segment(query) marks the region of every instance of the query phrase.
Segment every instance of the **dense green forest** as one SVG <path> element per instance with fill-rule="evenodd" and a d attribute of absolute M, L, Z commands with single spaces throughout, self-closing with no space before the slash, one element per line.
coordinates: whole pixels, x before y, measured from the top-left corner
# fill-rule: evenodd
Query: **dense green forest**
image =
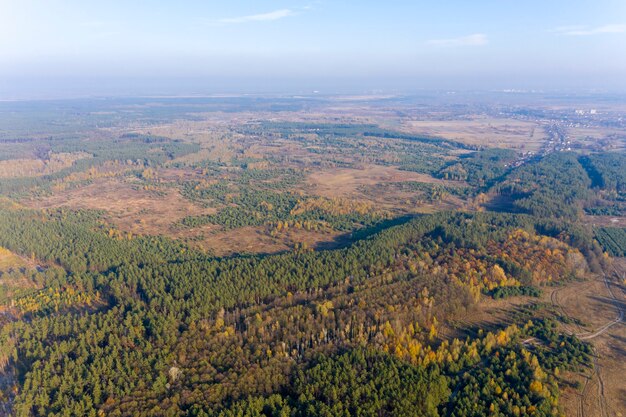
<path fill-rule="evenodd" d="M 495 186 L 495 192 L 513 197 L 513 205 L 518 210 L 541 217 L 556 217 L 574 219 L 581 213 L 584 201 L 588 199 L 591 195 L 590 191 L 591 181 L 585 170 L 579 161 L 576 154 L 563 152 L 552 154 L 524 165 L 510 173 L 504 181 Z"/>
<path fill-rule="evenodd" d="M 484 291 L 506 286 L 540 285 L 570 274 L 577 274 L 600 259 L 600 251 L 585 230 L 560 221 L 546 221 L 519 215 L 446 213 L 424 216 L 390 228 L 340 250 L 293 252 L 279 255 L 212 259 L 164 239 L 111 237 L 97 213 L 52 211 L 44 214 L 5 206 L 0 224 L 3 247 L 64 267 L 66 275 L 44 281 L 46 294 L 25 296 L 19 304 L 28 320 L 15 322 L 3 330 L 2 364 L 23 382 L 15 399 L 16 415 L 209 415 L 373 415 L 383 407 L 388 415 L 423 414 L 481 415 L 493 406 L 506 415 L 511 406 L 523 414 L 554 415 L 556 380 L 549 352 L 545 363 L 515 342 L 523 334 L 536 330 L 511 328 L 482 337 L 441 343 L 437 336 L 439 324 L 472 309 Z M 498 403 L 490 393 L 481 393 L 481 402 L 475 403 L 476 388 L 491 379 L 511 399 Z M 559 366 L 575 366 L 578 352 L 560 359 Z M 503 374 L 519 361 L 519 376 L 511 379 Z M 483 359 L 488 360 L 485 375 L 473 367 Z M 507 361 L 495 363 L 493 348 Z M 64 294 L 92 294 L 89 299 Z M 586 352 L 573 341 L 567 346 Z M 559 334 L 551 333 L 544 337 L 559 339 Z"/>
<path fill-rule="evenodd" d="M 509 149 L 487 149 L 462 156 L 458 162 L 451 163 L 439 172 L 438 176 L 446 179 L 467 181 L 471 185 L 478 187 L 489 187 L 497 180 L 501 178 L 511 170 L 511 164 L 516 160 L 516 152 Z"/>
<path fill-rule="evenodd" d="M 626 165 L 626 155 L 622 153 L 603 153 L 599 154 L 594 154 L 580 158 L 581 162 L 588 172 L 594 186 L 617 194 L 623 198 L 626 194 L 626 173 L 624 169 Z"/>
<path fill-rule="evenodd" d="M 602 227 L 595 229 L 595 234 L 597 239 L 600 244 L 610 255 L 620 257 L 626 256 L 626 229 L 614 227 Z"/>

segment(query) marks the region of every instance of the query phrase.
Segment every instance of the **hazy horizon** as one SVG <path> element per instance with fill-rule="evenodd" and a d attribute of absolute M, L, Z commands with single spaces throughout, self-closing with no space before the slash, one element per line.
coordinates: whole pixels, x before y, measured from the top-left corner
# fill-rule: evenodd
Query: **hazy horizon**
<path fill-rule="evenodd" d="M 46 1 L 0 1 L 0 99 L 90 96 L 95 95 L 249 93 L 300 93 L 318 91 L 323 93 L 410 92 L 424 89 L 483 90 L 520 89 L 525 90 L 626 91 L 626 3 L 617 0 L 541 2 L 537 0 L 517 4 L 485 0 L 474 2 L 449 1 L 444 4 L 398 1 L 383 5 L 375 2 L 276 1 L 211 4 L 199 1 L 126 3 L 118 0 L 99 4 L 74 1 Z"/>

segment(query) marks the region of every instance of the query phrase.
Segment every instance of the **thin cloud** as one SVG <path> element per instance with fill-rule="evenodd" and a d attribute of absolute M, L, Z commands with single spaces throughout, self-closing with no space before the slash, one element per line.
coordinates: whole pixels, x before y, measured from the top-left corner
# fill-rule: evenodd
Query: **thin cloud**
<path fill-rule="evenodd" d="M 79 25 L 89 30 L 108 30 L 112 28 L 118 28 L 124 23 L 117 21 L 105 21 L 93 20 L 91 21 L 78 22 L 78 26 Z"/>
<path fill-rule="evenodd" d="M 609 24 L 597 27 L 581 26 L 566 26 L 557 28 L 553 31 L 562 35 L 571 36 L 587 36 L 603 34 L 609 34 L 622 33 L 626 32 L 626 24 Z"/>
<path fill-rule="evenodd" d="M 430 40 L 426 42 L 428 45 L 439 46 L 480 46 L 488 44 L 488 37 L 484 34 L 472 34 L 470 35 L 461 37 L 446 39 L 436 39 Z"/>
<path fill-rule="evenodd" d="M 272 21 L 281 19 L 292 16 L 296 14 L 293 10 L 289 9 L 281 9 L 265 13 L 227 18 L 220 19 L 218 23 L 231 24 L 253 22 Z"/>

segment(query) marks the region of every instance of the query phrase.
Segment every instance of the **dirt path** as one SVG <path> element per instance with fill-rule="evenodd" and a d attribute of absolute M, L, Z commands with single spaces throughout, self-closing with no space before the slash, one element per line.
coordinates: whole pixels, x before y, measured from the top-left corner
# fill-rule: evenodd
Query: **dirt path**
<path fill-rule="evenodd" d="M 603 280 L 605 284 L 606 288 L 612 299 L 617 311 L 617 316 L 614 320 L 609 322 L 595 331 L 589 334 L 591 332 L 585 332 L 576 334 L 581 340 L 585 340 L 592 339 L 605 333 L 608 329 L 617 324 L 623 321 L 624 311 L 621 307 L 619 300 L 614 293 L 612 289 L 606 274 L 603 274 Z M 614 272 L 617 274 L 617 271 Z"/>
<path fill-rule="evenodd" d="M 616 270 L 612 270 L 607 274 L 603 274 L 600 280 L 554 289 L 550 295 L 550 301 L 564 316 L 574 320 L 574 326 L 564 326 L 566 331 L 592 343 L 593 347 L 593 372 L 589 375 L 582 375 L 584 379 L 583 385 L 579 392 L 569 393 L 569 412 L 580 417 L 622 417 L 626 409 L 626 400 L 624 396 L 626 385 L 624 377 L 626 373 L 626 361 L 624 357 L 626 337 L 626 326 L 624 326 L 624 307 L 623 298 L 626 293 L 620 281 L 620 273 Z M 595 327 L 591 330 L 586 330 L 579 324 L 579 320 L 590 322 Z M 615 313 L 614 319 L 605 321 Z M 573 407 L 577 396 L 577 407 Z"/>

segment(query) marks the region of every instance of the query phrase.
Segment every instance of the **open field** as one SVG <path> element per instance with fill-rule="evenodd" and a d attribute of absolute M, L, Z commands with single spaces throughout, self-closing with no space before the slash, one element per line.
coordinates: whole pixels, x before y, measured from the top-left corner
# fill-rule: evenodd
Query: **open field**
<path fill-rule="evenodd" d="M 410 188 L 412 183 L 454 188 L 467 186 L 463 181 L 449 181 L 436 178 L 430 175 L 398 169 L 392 166 L 369 165 L 356 168 L 330 168 L 314 169 L 307 177 L 305 185 L 302 189 L 308 193 L 329 198 L 346 197 L 369 202 L 379 209 L 398 211 L 404 213 L 427 213 L 439 210 L 450 210 L 464 207 L 467 203 L 462 199 L 448 193 L 436 201 L 430 201 L 420 192 Z"/>
<path fill-rule="evenodd" d="M 90 154 L 83 152 L 77 152 L 73 153 L 54 153 L 50 155 L 45 159 L 22 159 L 0 160 L 0 178 L 33 177 L 41 176 L 57 172 L 72 165 L 76 161 L 82 159 L 91 157 Z"/>
<path fill-rule="evenodd" d="M 538 151 L 546 138 L 541 124 L 513 119 L 502 119 L 477 116 L 468 120 L 448 120 L 406 121 L 403 125 L 403 130 L 414 133 L 448 138 L 472 145 L 492 147 L 508 148 L 525 151 Z"/>
<path fill-rule="evenodd" d="M 311 193 L 329 198 L 342 196 L 343 197 L 354 196 L 358 195 L 358 191 L 361 186 L 367 186 L 390 183 L 412 181 L 431 184 L 450 185 L 455 183 L 434 178 L 431 176 L 414 172 L 400 170 L 394 167 L 371 165 L 361 169 L 347 168 L 321 169 L 316 170 L 310 174 L 307 179 L 307 185 Z"/>
<path fill-rule="evenodd" d="M 597 149 L 603 149 L 615 151 L 622 151 L 626 150 L 626 136 L 622 130 L 618 129 L 591 127 L 573 127 L 568 129 L 568 139 L 575 141 L 588 148 Z"/>
<path fill-rule="evenodd" d="M 590 216 L 586 215 L 584 218 L 585 223 L 591 225 L 595 226 L 616 227 L 626 227 L 626 217 L 622 216 Z"/>
<path fill-rule="evenodd" d="M 178 223 L 184 216 L 214 214 L 217 209 L 209 207 L 201 207 L 197 204 L 182 197 L 176 189 L 163 186 L 160 192 L 144 190 L 141 185 L 128 179 L 112 178 L 101 178 L 88 185 L 56 192 L 50 196 L 23 202 L 26 206 L 41 209 L 46 209 L 63 207 L 74 209 L 103 210 L 107 213 L 107 219 L 119 230 L 137 235 L 163 235 L 186 242 L 193 247 L 209 251 L 217 256 L 225 256 L 240 253 L 275 253 L 291 249 L 297 243 L 313 248 L 319 245 L 330 248 L 337 244 L 341 244 L 344 240 L 335 241 L 341 233 L 292 230 L 275 238 L 268 235 L 266 227 L 246 227 L 231 231 L 222 231 L 220 226 L 210 225 L 192 229 L 182 227 Z M 160 178 L 166 182 L 175 180 L 195 178 L 195 174 L 188 171 L 173 169 L 165 169 L 159 172 Z"/>
<path fill-rule="evenodd" d="M 192 247 L 200 249 L 219 257 L 230 256 L 238 254 L 273 254 L 292 250 L 296 245 L 314 249 L 330 249 L 344 245 L 350 241 L 349 237 L 337 232 L 321 232 L 301 230 L 291 230 L 275 237 L 269 236 L 266 226 L 256 227 L 244 227 L 233 230 L 223 231 L 218 227 L 210 225 L 192 229 L 178 229 L 170 232 L 170 236 L 186 242 Z"/>
<path fill-rule="evenodd" d="M 572 379 L 579 381 L 581 389 L 566 387 L 563 392 L 566 415 L 596 417 L 612 416 L 621 417 L 626 409 L 626 388 L 623 384 L 626 371 L 624 344 L 626 340 L 626 326 L 623 320 L 623 316 L 626 309 L 626 288 L 622 276 L 626 263 L 623 258 L 618 258 L 607 272 L 606 281 L 602 275 L 591 280 L 555 289 L 551 295 L 552 301 L 566 316 L 577 320 L 584 325 L 570 324 L 563 326 L 566 331 L 574 333 L 594 346 L 595 355 L 594 372 L 581 375 L 571 374 Z"/>
<path fill-rule="evenodd" d="M 127 180 L 115 178 L 105 178 L 96 180 L 91 184 L 77 188 L 56 192 L 52 195 L 37 200 L 23 201 L 28 206 L 42 209 L 64 207 L 79 209 L 104 210 L 113 224 L 122 230 L 138 234 L 168 234 L 172 225 L 186 215 L 195 214 L 208 214 L 214 212 L 210 208 L 204 209 L 185 199 L 175 189 L 165 189 L 162 194 L 144 190 L 140 185 Z"/>
<path fill-rule="evenodd" d="M 0 271 L 8 271 L 9 269 L 13 269 L 17 270 L 21 268 L 34 268 L 35 266 L 33 260 L 28 260 L 10 251 L 5 248 L 0 247 Z"/>
<path fill-rule="evenodd" d="M 37 287 L 36 283 L 27 277 L 28 274 L 36 270 L 38 266 L 34 260 L 25 258 L 0 246 L 0 313 L 7 310 L 6 302 L 26 290 L 30 290 Z"/>

